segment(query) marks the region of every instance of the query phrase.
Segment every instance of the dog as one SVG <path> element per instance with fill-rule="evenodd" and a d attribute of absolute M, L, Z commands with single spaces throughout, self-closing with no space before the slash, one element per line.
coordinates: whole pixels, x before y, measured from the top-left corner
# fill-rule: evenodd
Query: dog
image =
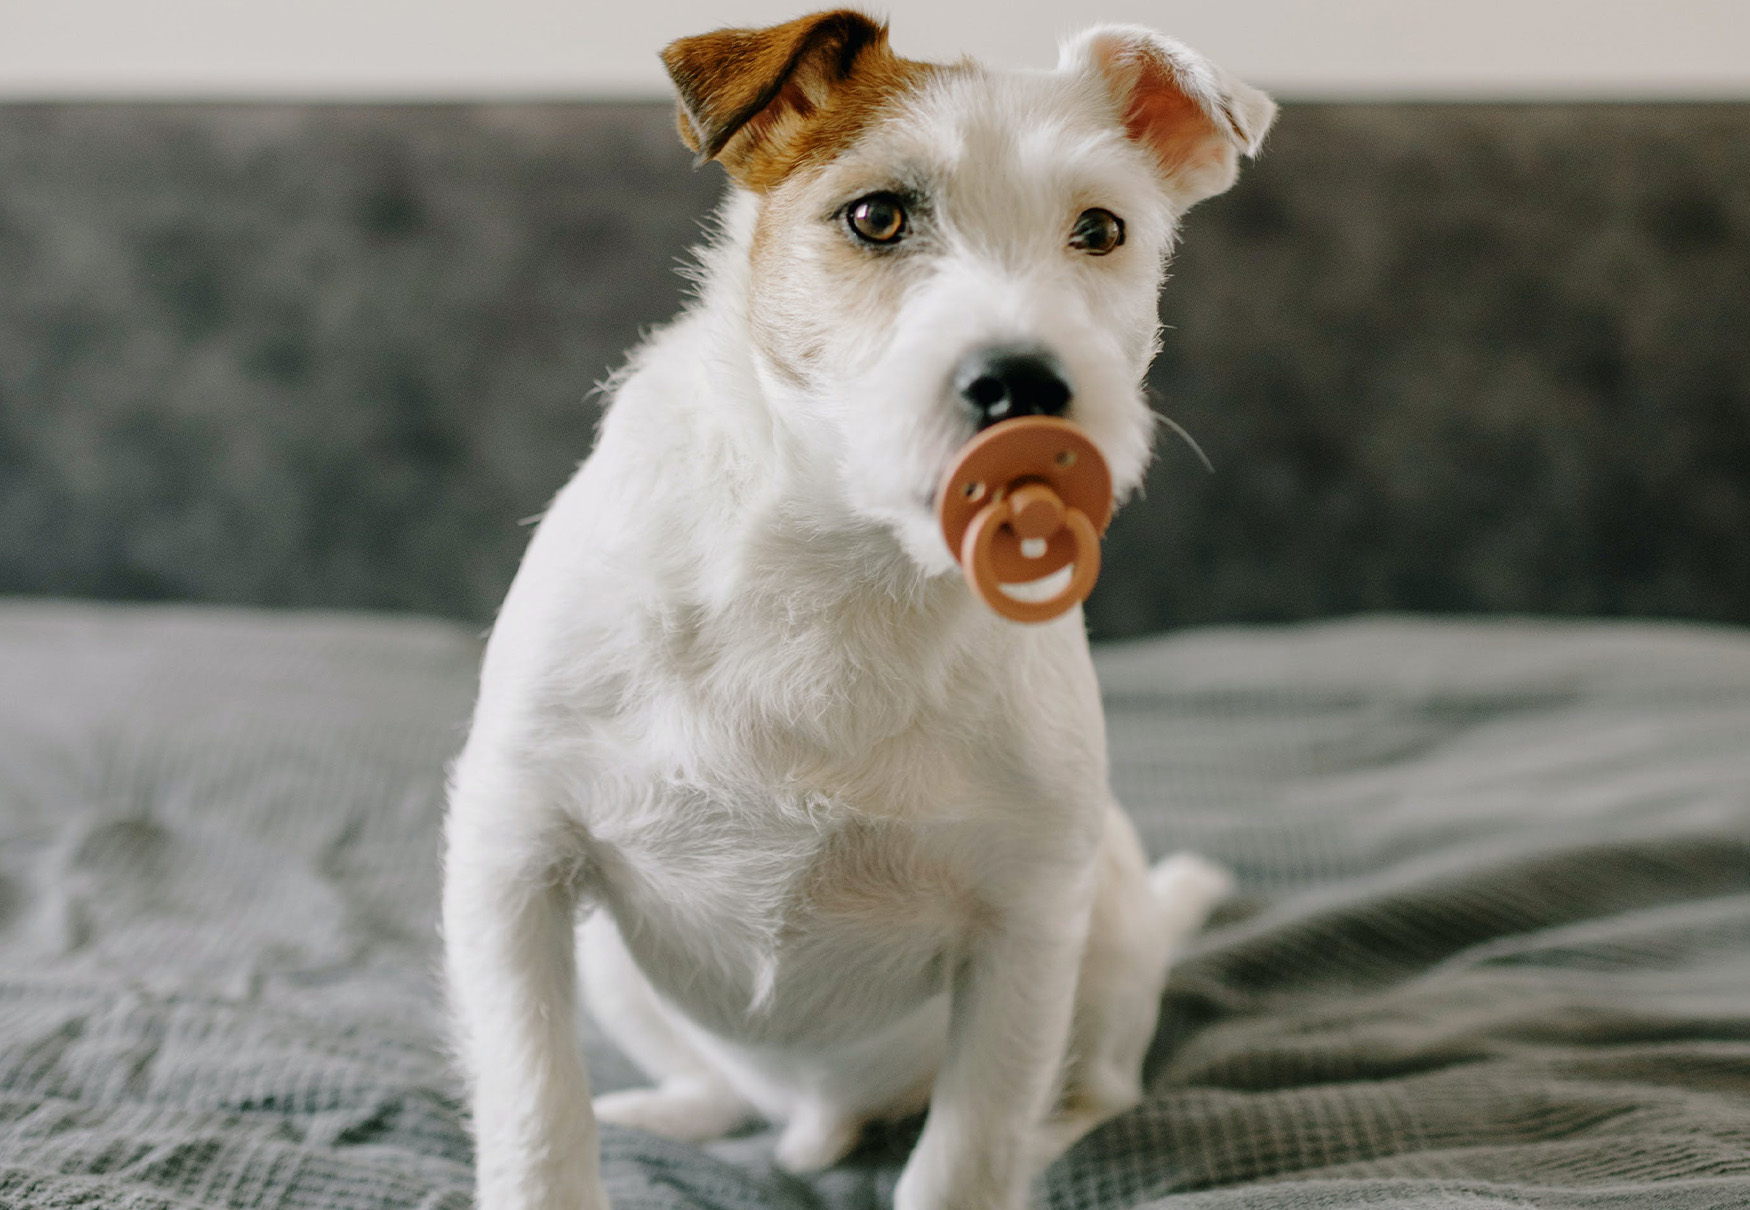
<path fill-rule="evenodd" d="M 909 61 L 890 50 L 884 24 L 840 10 L 761 29 L 719 30 L 666 47 L 682 140 L 733 183 L 698 267 L 696 298 L 613 376 L 596 447 L 538 525 L 488 643 L 473 724 L 450 775 L 442 923 L 458 1060 L 469 1082 L 481 1210 L 605 1210 L 598 1122 L 704 1141 L 762 1118 L 780 1128 L 776 1161 L 797 1172 L 834 1165 L 869 1123 L 928 1113 L 894 1196 L 898 1210 L 1016 1210 L 1040 1167 L 1104 1119 L 1136 1104 L 1170 957 L 1227 889 L 1223 870 L 1187 854 L 1152 868 L 1109 787 L 1103 718 L 1080 611 L 1034 627 L 1002 620 L 970 594 L 932 517 L 938 481 L 957 450 L 982 428 L 1013 415 L 1062 414 L 1086 431 L 1110 465 L 1118 499 L 1141 482 L 1155 426 L 1140 385 L 1159 344 L 1157 296 L 1182 214 L 1230 185 L 1273 121 L 1275 104 L 1184 46 L 1139 27 L 1097 27 L 1066 43 L 1055 71 L 1011 72 Z M 592 1098 L 574 1026 L 579 982 L 591 1013 L 655 1085 Z"/>

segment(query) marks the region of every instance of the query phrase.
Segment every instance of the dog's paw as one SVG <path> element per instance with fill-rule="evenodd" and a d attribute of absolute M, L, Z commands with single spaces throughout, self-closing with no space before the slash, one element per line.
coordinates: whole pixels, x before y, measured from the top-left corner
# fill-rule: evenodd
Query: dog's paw
<path fill-rule="evenodd" d="M 639 1129 L 680 1141 L 697 1143 L 719 1138 L 745 1123 L 752 1116 L 749 1109 L 727 1086 L 698 1082 L 667 1084 L 654 1088 L 624 1090 L 600 1095 L 593 1100 L 597 1121 Z"/>
<path fill-rule="evenodd" d="M 934 1171 L 909 1163 L 895 1188 L 893 1210 L 1027 1210 L 1027 1186 L 1023 1180 L 1004 1179 L 998 1188 L 987 1183 L 969 1184 L 964 1173 L 933 1166 Z M 981 1180 L 987 1182 L 992 1178 L 988 1175 Z"/>
<path fill-rule="evenodd" d="M 833 1166 L 846 1157 L 857 1145 L 862 1133 L 862 1123 L 816 1108 L 807 1108 L 793 1117 L 784 1130 L 776 1146 L 775 1159 L 779 1167 L 793 1174 L 814 1173 Z"/>

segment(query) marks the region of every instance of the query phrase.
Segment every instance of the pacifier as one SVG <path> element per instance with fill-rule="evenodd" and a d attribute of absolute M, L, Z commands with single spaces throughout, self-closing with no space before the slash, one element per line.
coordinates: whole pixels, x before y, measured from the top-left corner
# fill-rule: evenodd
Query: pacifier
<path fill-rule="evenodd" d="M 1004 421 L 987 428 L 963 447 L 948 470 L 938 492 L 937 510 L 942 532 L 976 596 L 995 612 L 1014 621 L 1036 623 L 1060 616 L 1087 598 L 1100 571 L 1100 540 L 1113 511 L 1111 474 L 1097 448 L 1079 427 L 1058 417 L 1028 416 Z M 1032 583 L 1068 568 L 1073 568 L 1066 584 L 1049 598 L 1024 600 L 1003 587 Z"/>

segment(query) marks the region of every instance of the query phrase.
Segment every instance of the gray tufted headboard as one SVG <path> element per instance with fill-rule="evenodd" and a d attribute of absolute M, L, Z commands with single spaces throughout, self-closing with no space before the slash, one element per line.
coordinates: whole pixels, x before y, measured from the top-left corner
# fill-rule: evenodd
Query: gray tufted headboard
<path fill-rule="evenodd" d="M 671 271 L 722 187 L 716 169 L 692 172 L 663 105 L 405 107 L 65 105 L 0 107 L 0 592 L 415 610 L 485 620 L 503 593 L 534 515 L 589 447 L 595 410 L 585 397 L 641 329 L 674 312 L 684 283 Z M 1162 306 L 1168 341 L 1151 378 L 1162 408 L 1193 432 L 1216 464 L 1214 476 L 1168 439 L 1142 499 L 1119 516 L 1089 619 L 1097 635 L 1131 634 L 1190 623 L 1301 618 L 1368 609 L 1629 613 L 1750 621 L 1750 105 L 1289 106 L 1263 157 L 1231 193 L 1195 211 Z"/>

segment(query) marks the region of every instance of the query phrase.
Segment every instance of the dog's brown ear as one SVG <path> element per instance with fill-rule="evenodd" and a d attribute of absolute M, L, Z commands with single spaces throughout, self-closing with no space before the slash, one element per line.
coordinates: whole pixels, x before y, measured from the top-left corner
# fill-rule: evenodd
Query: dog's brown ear
<path fill-rule="evenodd" d="M 1181 208 L 1229 189 L 1237 177 L 1239 155 L 1255 156 L 1275 116 L 1276 105 L 1267 95 L 1234 79 L 1192 49 L 1139 26 L 1108 26 L 1092 28 L 1063 46 L 1059 70 L 1088 73 L 1107 91 L 1129 136 L 1155 154 L 1170 192 Z"/>
<path fill-rule="evenodd" d="M 698 154 L 698 163 L 718 160 L 736 181 L 751 188 L 766 189 L 794 165 L 799 137 L 812 121 L 856 77 L 893 60 L 886 46 L 887 28 L 859 12 L 840 10 L 820 13 L 763 29 L 727 29 L 677 40 L 664 49 L 661 56 L 679 96 L 677 122 L 683 141 Z"/>

